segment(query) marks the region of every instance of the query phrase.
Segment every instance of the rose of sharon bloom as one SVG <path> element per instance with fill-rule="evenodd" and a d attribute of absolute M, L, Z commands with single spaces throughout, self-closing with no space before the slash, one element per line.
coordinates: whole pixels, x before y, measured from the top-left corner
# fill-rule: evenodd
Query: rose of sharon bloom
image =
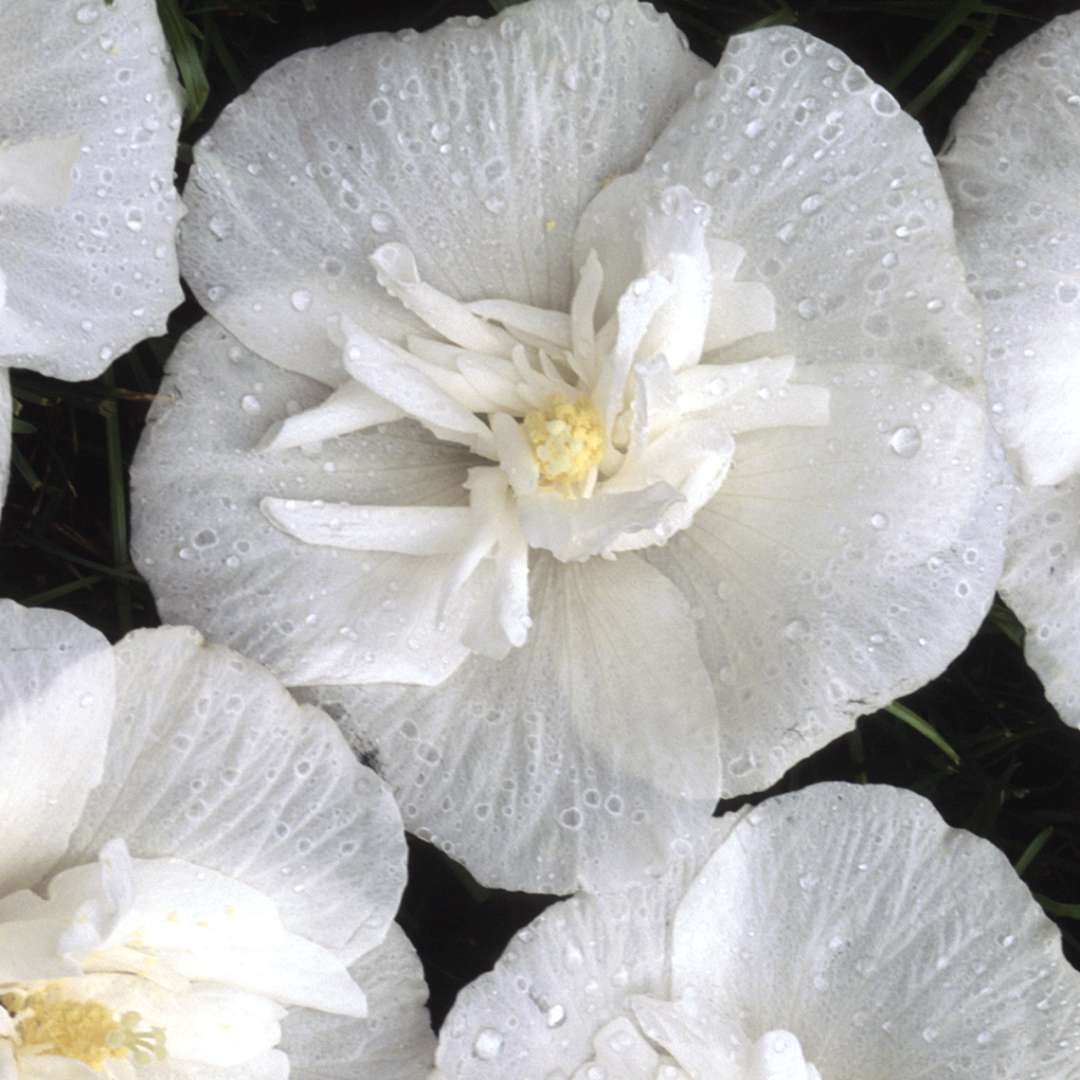
<path fill-rule="evenodd" d="M 941 163 L 957 215 L 958 237 L 977 292 L 986 307 L 988 340 L 986 374 L 991 410 L 1021 479 L 1010 525 L 1001 594 L 1027 627 L 1025 654 L 1046 687 L 1047 696 L 1068 724 L 1080 727 L 1080 429 L 1080 207 L 1074 197 L 1080 174 L 1080 15 L 1057 18 L 999 59 L 955 118 L 953 137 Z"/>
<path fill-rule="evenodd" d="M 1061 937 L 999 851 L 985 841 L 945 825 L 929 802 L 907 791 L 885 787 L 825 783 L 719 820 L 704 866 L 674 865 L 665 878 L 595 897 L 585 894 L 552 906 L 517 936 L 493 970 L 462 990 L 441 1031 L 437 1060 L 442 1080 L 836 1080 L 927 1077 L 1074 1080 L 1080 1076 L 1080 976 L 1062 956 Z"/>
<path fill-rule="evenodd" d="M 173 237 L 181 209 L 172 181 L 180 119 L 180 96 L 153 0 L 5 0 L 0 6 L 0 471 L 0 496 L 8 473 L 9 440 L 7 367 L 27 367 L 66 380 L 88 379 L 100 373 L 112 359 L 143 338 L 164 331 L 166 314 L 182 300 Z"/>
<path fill-rule="evenodd" d="M 424 1080 L 434 1042 L 423 1006 L 427 992 L 415 953 L 392 921 L 404 882 L 405 851 L 399 814 L 387 787 L 355 758 L 327 716 L 295 703 L 267 671 L 187 629 L 139 630 L 112 649 L 101 635 L 69 615 L 0 601 L 0 814 L 5 824 L 0 843 L 0 1074 L 4 1079 L 229 1080 L 376 1075 L 394 1080 Z"/>
<path fill-rule="evenodd" d="M 988 425 L 968 391 L 982 346 L 938 172 L 917 125 L 838 51 L 788 28 L 736 37 L 716 72 L 688 52 L 675 27 L 646 4 L 534 0 L 487 20 L 457 20 L 422 35 L 360 37 L 280 63 L 228 109 L 197 150 L 180 253 L 193 286 L 213 316 L 179 344 L 134 467 L 135 550 L 164 614 L 246 651 L 322 701 L 395 788 L 407 826 L 462 859 L 484 882 L 563 892 L 667 855 L 724 794 L 755 790 L 852 725 L 854 717 L 931 678 L 966 644 L 987 607 L 999 569 L 1004 507 Z"/>

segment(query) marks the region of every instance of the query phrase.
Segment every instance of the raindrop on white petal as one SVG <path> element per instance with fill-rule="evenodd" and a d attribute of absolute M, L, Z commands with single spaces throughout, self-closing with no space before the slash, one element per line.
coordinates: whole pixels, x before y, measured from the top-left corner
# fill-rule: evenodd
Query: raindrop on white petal
<path fill-rule="evenodd" d="M 485 1028 L 479 1032 L 474 1042 L 473 1049 L 474 1055 L 482 1060 L 494 1060 L 500 1053 L 503 1041 L 501 1034 L 492 1028 Z"/>
<path fill-rule="evenodd" d="M 922 437 L 918 428 L 911 426 L 900 426 L 893 431 L 889 438 L 889 447 L 896 455 L 902 458 L 913 458 L 919 451 L 922 444 Z"/>

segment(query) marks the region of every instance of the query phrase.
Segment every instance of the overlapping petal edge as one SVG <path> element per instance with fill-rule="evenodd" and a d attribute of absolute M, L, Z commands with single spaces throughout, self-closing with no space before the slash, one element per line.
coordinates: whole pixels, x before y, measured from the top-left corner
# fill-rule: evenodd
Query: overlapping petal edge
<path fill-rule="evenodd" d="M 182 99 L 153 0 L 69 0 L 46 6 L 31 0 L 12 0 L 0 14 L 0 109 L 5 117 L 5 140 L 0 147 L 0 325 L 0 364 L 30 368 L 70 381 L 93 377 L 138 340 L 164 331 L 166 316 L 181 300 L 174 234 L 182 209 L 173 181 Z"/>
<path fill-rule="evenodd" d="M 1080 429 L 1075 421 L 1080 407 L 1080 286 L 1076 277 L 1080 251 L 1080 211 L 1071 195 L 1080 176 L 1076 163 L 1080 142 L 1080 15 L 1058 17 L 999 58 L 957 115 L 941 165 L 956 210 L 958 239 L 976 292 L 986 309 L 988 338 L 986 377 L 992 415 L 1015 464 L 1021 482 L 1009 530 L 1002 594 L 1027 628 L 1025 655 L 1045 685 L 1047 695 L 1067 723 L 1080 728 L 1080 630 L 1075 603 L 1080 587 L 1080 551 L 1075 524 L 1080 517 Z"/>
<path fill-rule="evenodd" d="M 430 1066 L 433 1041 L 424 1006 L 426 991 L 414 951 L 391 921 L 404 883 L 405 852 L 399 814 L 388 789 L 350 753 L 333 724 L 316 710 L 297 705 L 267 671 L 226 649 L 206 645 L 194 630 L 172 628 L 132 633 L 113 650 L 100 634 L 66 614 L 1 602 L 0 729 L 6 748 L 0 768 L 0 808 L 8 825 L 0 842 L 0 937 L 8 929 L 0 978 L 10 999 L 19 964 L 36 939 L 10 920 L 44 917 L 77 901 L 96 878 L 100 852 L 105 882 L 132 874 L 162 918 L 171 905 L 183 914 L 165 918 L 161 930 L 180 935 L 187 905 L 199 906 L 198 888 L 183 895 L 150 893 L 193 868 L 221 895 L 237 896 L 253 926 L 233 927 L 237 956 L 178 951 L 188 977 L 209 980 L 189 999 L 220 1018 L 220 1010 L 238 1009 L 232 1061 L 210 1065 L 204 1054 L 183 1060 L 191 1038 L 207 1040 L 206 1054 L 221 1041 L 217 1029 L 203 1031 L 197 1008 L 188 1017 L 149 983 L 130 1000 L 172 1019 L 178 1058 L 139 1067 L 138 1075 L 241 1076 L 244 1041 L 260 1015 L 278 1008 L 251 996 L 297 980 L 307 955 L 324 955 L 356 981 L 367 1000 L 367 1020 L 296 1007 L 284 1015 L 279 1046 L 250 1064 L 266 1076 L 346 1077 L 371 1066 L 394 1080 L 421 1080 Z M 247 938 L 279 917 L 286 929 L 279 972 L 265 962 Z M 297 1001 L 329 1001 L 339 991 L 329 968 Z M 88 977 L 117 1001 L 137 979 L 103 974 Z M 49 881 L 49 903 L 26 891 Z M 98 908 L 85 907 L 91 925 L 96 925 Z"/>
<path fill-rule="evenodd" d="M 672 27 L 637 4 L 535 4 L 478 25 L 456 24 L 419 37 L 359 39 L 284 62 L 231 108 L 198 151 L 181 251 L 196 292 L 236 339 L 204 323 L 179 346 L 134 468 L 136 556 L 166 618 L 193 623 L 274 667 L 290 685 L 390 682 L 306 690 L 329 709 L 394 786 L 409 828 L 436 841 L 489 883 L 564 892 L 634 864 L 662 863 L 718 794 L 754 790 L 850 726 L 854 717 L 932 678 L 967 642 L 988 606 L 999 570 L 1006 494 L 992 438 L 970 391 L 982 344 L 951 234 L 951 215 L 934 161 L 916 124 L 839 52 L 795 30 L 766 31 L 733 40 L 715 75 L 679 49 Z M 668 544 L 574 566 L 535 553 L 529 565 L 531 629 L 504 661 L 470 655 L 438 625 L 437 602 L 447 560 L 301 544 L 258 515 L 262 498 L 371 506 L 462 506 L 469 452 L 404 421 L 278 453 L 256 450 L 315 405 L 353 408 L 341 354 L 352 323 L 389 343 L 431 331 L 378 287 L 370 254 L 409 251 L 416 266 L 394 280 L 435 290 L 448 302 L 503 299 L 566 311 L 590 249 L 605 269 L 598 310 L 611 311 L 641 261 L 626 215 L 673 191 L 685 191 L 712 216 L 709 236 L 742 253 L 726 280 L 746 298 L 758 284 L 775 302 L 711 357 L 736 374 L 763 356 L 796 358 L 778 387 L 827 394 L 832 424 L 746 432 L 718 494 Z M 508 74 L 474 89 L 476 55 Z M 359 141 L 343 101 L 367 103 Z M 505 326 L 521 310 L 473 305 Z M 632 169 L 649 150 L 638 172 L 601 190 L 600 180 Z M 447 194 L 446 205 L 431 207 L 432 185 Z M 551 124 L 521 121 L 550 109 Z"/>
<path fill-rule="evenodd" d="M 585 1080 L 600 1075 L 636 1080 L 736 1077 L 745 1080 L 948 1075 L 963 1080 L 995 1075 L 1045 1080 L 1075 1080 L 1080 1074 L 1075 1048 L 1080 1011 L 1080 975 L 1063 959 L 1060 936 L 1002 855 L 988 842 L 945 825 L 931 804 L 910 791 L 825 783 L 720 819 L 705 858 L 672 866 L 661 880 L 559 902 L 519 933 L 493 971 L 464 988 L 441 1030 L 437 1063 L 444 1080 L 493 1080 L 511 1075 L 527 1080 Z"/>

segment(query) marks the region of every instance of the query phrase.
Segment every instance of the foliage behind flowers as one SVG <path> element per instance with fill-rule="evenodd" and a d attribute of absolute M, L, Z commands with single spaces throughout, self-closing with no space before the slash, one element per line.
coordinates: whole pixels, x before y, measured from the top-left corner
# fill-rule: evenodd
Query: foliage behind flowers
<path fill-rule="evenodd" d="M 943 676 L 898 707 L 862 719 L 857 730 L 793 769 L 773 790 L 791 791 L 824 778 L 892 783 L 929 795 L 949 822 L 986 836 L 1004 850 L 1061 923 L 1072 962 L 1080 962 L 1080 735 L 1063 727 L 1021 658 L 1019 628 L 1007 610 L 998 605 L 970 647 Z M 199 317 L 191 302 L 175 314 L 167 337 L 144 343 L 94 382 L 68 386 L 23 372 L 12 377 L 18 413 L 11 485 L 0 534 L 0 595 L 71 610 L 115 640 L 130 627 L 157 624 L 150 594 L 129 563 L 125 484 L 128 464 L 163 363 L 179 334 Z M 935 149 L 941 144 L 953 115 L 993 58 L 1073 2 L 985 3 L 974 0 L 823 0 L 801 3 L 791 0 L 685 0 L 665 5 L 700 54 L 715 62 L 729 33 L 755 26 L 791 22 L 841 47 L 920 119 Z M 323 0 L 160 0 L 159 8 L 188 94 L 180 169 L 189 161 L 190 148 L 227 101 L 283 55 L 359 33 L 431 25 L 454 14 L 489 14 L 505 2 L 356 2 Z M 427 965 L 437 1020 L 461 985 L 491 964 L 510 935 L 549 901 L 481 890 L 432 849 L 416 843 L 402 918 Z"/>

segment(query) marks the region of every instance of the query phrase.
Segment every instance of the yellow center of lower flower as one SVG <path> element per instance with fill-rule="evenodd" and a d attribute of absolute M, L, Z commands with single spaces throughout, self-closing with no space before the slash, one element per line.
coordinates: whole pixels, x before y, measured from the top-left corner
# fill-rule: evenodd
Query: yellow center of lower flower
<path fill-rule="evenodd" d="M 524 418 L 524 429 L 538 464 L 542 481 L 565 490 L 584 480 L 592 468 L 600 463 L 603 453 L 604 434 L 601 418 L 592 402 L 585 396 L 571 403 L 556 394 L 541 408 L 527 413 Z"/>
<path fill-rule="evenodd" d="M 77 1060 L 95 1070 L 101 1070 L 109 1058 L 127 1058 L 138 1066 L 165 1059 L 165 1034 L 163 1029 L 144 1026 L 140 1013 L 128 1012 L 118 1015 L 99 1001 L 66 998 L 60 986 L 52 985 L 30 993 L 20 990 L 12 990 L 0 995 L 0 1005 L 14 1017 L 20 1055 L 53 1055 Z"/>

